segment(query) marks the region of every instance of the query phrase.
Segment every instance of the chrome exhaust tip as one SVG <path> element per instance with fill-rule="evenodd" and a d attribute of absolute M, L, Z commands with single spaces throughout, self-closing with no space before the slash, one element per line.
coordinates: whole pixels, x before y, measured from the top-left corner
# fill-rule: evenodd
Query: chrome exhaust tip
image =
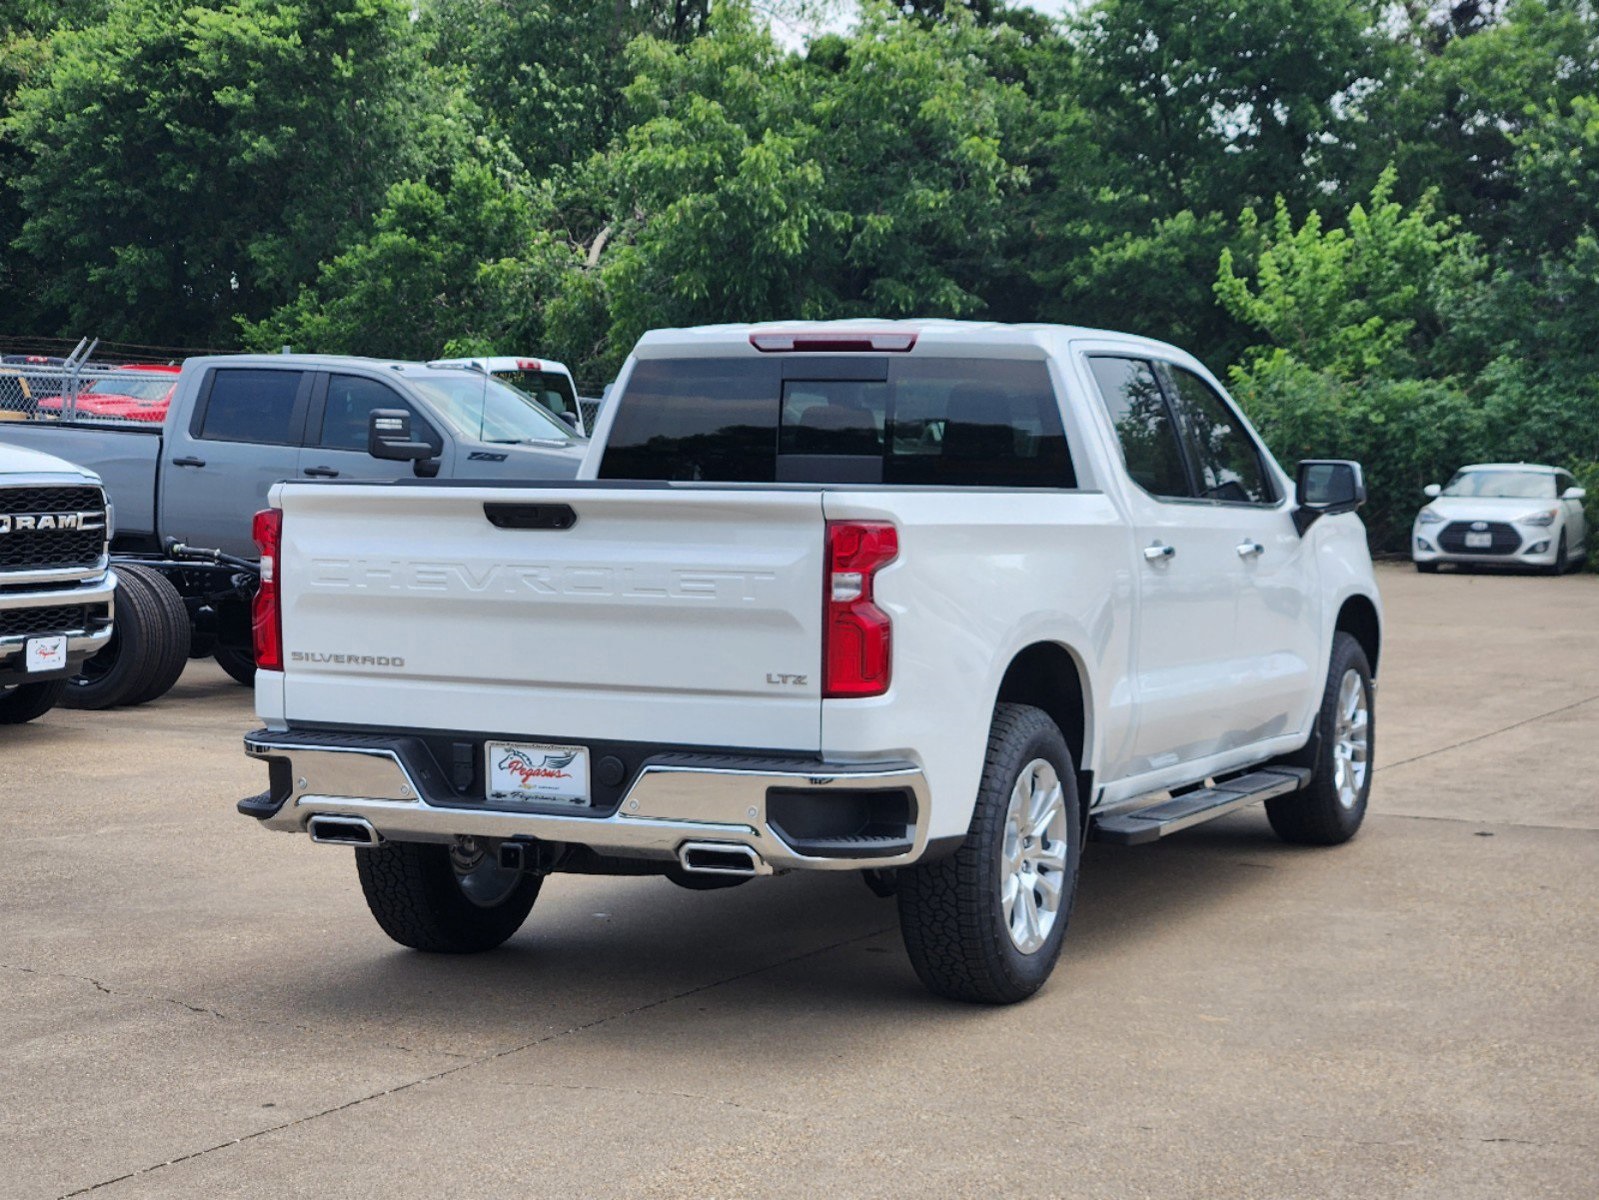
<path fill-rule="evenodd" d="M 691 873 L 747 877 L 772 874 L 772 869 L 753 848 L 739 843 L 723 842 L 685 842 L 679 847 L 678 858 L 683 871 Z"/>
<path fill-rule="evenodd" d="M 319 815 L 311 816 L 307 824 L 307 830 L 312 841 L 321 844 L 365 846 L 376 846 L 382 843 L 382 837 L 366 819 L 357 817 Z"/>

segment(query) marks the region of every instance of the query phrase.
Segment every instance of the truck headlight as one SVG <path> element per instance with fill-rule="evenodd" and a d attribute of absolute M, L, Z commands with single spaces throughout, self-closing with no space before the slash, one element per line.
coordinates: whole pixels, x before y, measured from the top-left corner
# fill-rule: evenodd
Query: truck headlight
<path fill-rule="evenodd" d="M 1441 515 L 1429 508 L 1424 508 L 1419 514 L 1417 520 L 1419 524 L 1424 526 L 1436 524 L 1441 522 L 1445 519 Z"/>
<path fill-rule="evenodd" d="M 1517 523 L 1537 527 L 1549 527 L 1558 516 L 1558 510 L 1543 510 L 1525 515 L 1519 518 Z"/>

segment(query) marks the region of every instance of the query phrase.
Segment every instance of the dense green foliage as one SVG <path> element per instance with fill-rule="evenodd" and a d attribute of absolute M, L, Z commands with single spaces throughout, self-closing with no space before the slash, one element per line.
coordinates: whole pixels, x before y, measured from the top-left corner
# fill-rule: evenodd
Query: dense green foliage
<path fill-rule="evenodd" d="M 786 49 L 759 15 L 808 5 L 669 0 L 0 0 L 0 334 L 94 334 L 150 343 L 297 348 L 411 356 L 484 349 L 552 353 L 600 380 L 649 326 L 755 318 L 931 315 L 1073 322 L 1146 332 L 1190 347 L 1227 379 L 1282 458 L 1347 454 L 1368 464 L 1374 544 L 1399 547 L 1422 485 L 1475 458 L 1556 460 L 1599 484 L 1599 21 L 1591 0 L 1401 5 L 1354 0 L 1096 0 L 1064 23 L 994 0 L 871 0 L 850 30 Z"/>

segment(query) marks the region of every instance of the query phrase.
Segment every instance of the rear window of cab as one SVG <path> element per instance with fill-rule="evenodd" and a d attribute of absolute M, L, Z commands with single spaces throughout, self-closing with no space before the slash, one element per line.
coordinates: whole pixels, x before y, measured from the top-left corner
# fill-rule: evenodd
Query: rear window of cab
<path fill-rule="evenodd" d="M 779 359 L 725 358 L 640 360 L 621 395 L 598 473 L 600 478 L 661 481 L 839 483 L 944 486 L 1067 488 L 1077 485 L 1057 402 L 1045 362 L 1004 359 L 904 359 L 853 355 Z"/>

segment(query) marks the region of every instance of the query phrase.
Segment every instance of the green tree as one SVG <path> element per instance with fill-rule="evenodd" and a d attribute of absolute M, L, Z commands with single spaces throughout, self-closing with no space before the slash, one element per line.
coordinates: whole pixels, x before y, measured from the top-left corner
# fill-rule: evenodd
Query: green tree
<path fill-rule="evenodd" d="M 986 311 L 989 296 L 1026 278 L 1010 271 L 1004 250 L 1013 219 L 1008 202 L 1026 188 L 1026 172 L 1006 154 L 1007 133 L 1025 107 L 1022 89 L 988 75 L 984 57 L 996 35 L 963 20 L 925 25 L 880 6 L 868 10 L 856 37 L 821 39 L 804 60 L 783 54 L 746 12 L 732 5 L 719 9 L 708 34 L 685 46 L 643 38 L 631 48 L 636 79 L 627 92 L 635 124 L 612 145 L 605 162 L 615 197 L 606 239 L 590 280 L 571 285 L 585 300 L 562 311 L 588 322 L 604 307 L 606 331 L 571 328 L 564 334 L 613 362 L 650 325 L 788 317 L 970 315 Z"/>
<path fill-rule="evenodd" d="M 395 184 L 366 236 L 322 266 L 316 282 L 267 319 L 246 327 L 245 342 L 258 349 L 274 349 L 284 343 L 305 351 L 428 359 L 447 352 L 508 352 L 541 344 L 543 306 L 557 290 L 562 272 L 575 266 L 574 251 L 544 231 L 551 215 L 548 194 L 480 163 L 464 163 L 438 188 L 420 180 Z"/>
<path fill-rule="evenodd" d="M 1367 204 L 1354 204 L 1341 227 L 1326 228 L 1320 215 L 1312 211 L 1296 229 L 1286 201 L 1278 198 L 1272 220 L 1263 226 L 1253 209 L 1245 209 L 1238 228 L 1254 281 L 1237 272 L 1233 250 L 1223 250 L 1215 291 L 1223 306 L 1238 320 L 1269 335 L 1271 347 L 1292 354 L 1300 363 L 1347 380 L 1378 374 L 1400 378 L 1423 373 L 1433 344 L 1443 332 L 1441 309 L 1450 298 L 1479 275 L 1482 265 L 1473 239 L 1458 232 L 1455 222 L 1437 217 L 1430 194 L 1408 209 L 1391 198 L 1396 174 L 1390 169 L 1379 178 Z"/>
<path fill-rule="evenodd" d="M 105 21 L 55 32 L 42 65 L 18 91 L 4 130 L 30 161 L 17 184 L 26 218 L 16 243 L 37 263 L 43 283 L 34 305 L 38 324 L 126 339 L 225 345 L 233 341 L 235 315 L 259 316 L 290 297 L 371 218 L 391 181 L 415 172 L 434 141 L 423 108 L 449 109 L 431 94 L 419 43 L 403 0 L 238 0 L 210 7 L 184 6 L 182 0 L 129 0 L 111 7 Z"/>
<path fill-rule="evenodd" d="M 1379 27 L 1380 4 L 1363 0 L 1100 0 L 1081 17 L 1084 49 L 1081 99 L 1094 118 L 1094 136 L 1116 167 L 1124 205 L 1143 205 L 1146 221 L 1188 209 L 1198 213 L 1236 211 L 1240 204 L 1282 195 L 1300 209 L 1321 201 L 1323 185 L 1343 182 L 1356 126 L 1355 98 L 1384 67 L 1386 46 Z"/>
<path fill-rule="evenodd" d="M 1516 155 L 1511 168 L 1516 193 L 1506 212 L 1516 237 L 1501 249 L 1490 285 L 1461 308 L 1470 335 L 1498 351 L 1482 375 L 1493 437 L 1507 457 L 1557 460 L 1566 466 L 1599 461 L 1599 97 L 1579 97 L 1566 108 L 1548 107 L 1516 140 Z"/>
<path fill-rule="evenodd" d="M 1378 89 L 1362 100 L 1361 173 L 1370 178 L 1389 162 L 1399 167 L 1400 200 L 1414 200 L 1426 189 L 1435 191 L 1442 211 L 1459 217 L 1491 246 L 1516 236 L 1517 225 L 1509 210 L 1519 188 L 1514 168 L 1518 138 L 1540 122 L 1540 113 L 1567 106 L 1574 97 L 1599 90 L 1599 21 L 1589 0 L 1516 0 L 1509 4 L 1409 5 L 1393 14 L 1401 20 L 1387 57 L 1390 68 Z"/>
<path fill-rule="evenodd" d="M 1281 199 L 1265 224 L 1247 209 L 1239 220 L 1241 255 L 1222 253 L 1215 291 L 1228 313 L 1266 338 L 1231 369 L 1232 388 L 1279 457 L 1288 463 L 1304 457 L 1349 457 L 1364 463 L 1372 502 L 1366 515 L 1374 547 L 1403 550 L 1421 486 L 1449 475 L 1463 462 L 1482 457 L 1489 426 L 1482 400 L 1469 389 L 1470 376 L 1451 373 L 1449 314 L 1463 296 L 1481 288 L 1483 269 L 1476 241 L 1435 212 L 1430 195 L 1408 208 L 1391 198 L 1396 178 L 1391 169 L 1381 175 L 1367 203 L 1352 205 L 1341 225 L 1330 227 L 1314 212 L 1297 225 Z"/>

